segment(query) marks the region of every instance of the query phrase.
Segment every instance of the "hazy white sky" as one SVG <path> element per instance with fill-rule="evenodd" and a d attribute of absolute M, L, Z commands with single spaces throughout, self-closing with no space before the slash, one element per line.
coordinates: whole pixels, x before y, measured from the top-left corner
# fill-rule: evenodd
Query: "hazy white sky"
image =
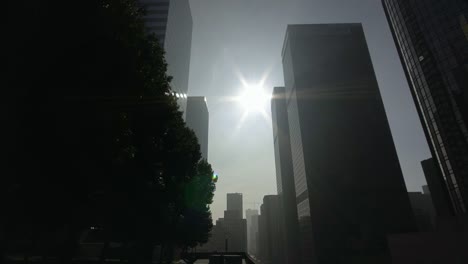
<path fill-rule="evenodd" d="M 189 95 L 206 95 L 210 116 L 209 147 L 209 161 L 220 177 L 218 182 L 212 209 L 214 220 L 222 216 L 226 206 L 226 192 L 242 192 L 244 199 L 244 210 L 248 208 L 258 208 L 265 194 L 276 194 L 276 180 L 271 123 L 271 118 L 266 119 L 260 114 L 249 114 L 240 125 L 243 110 L 240 104 L 227 100 L 242 93 L 242 85 L 239 79 L 239 72 L 248 82 L 257 82 L 267 73 L 265 88 L 270 94 L 274 86 L 284 85 L 281 58 L 281 51 L 287 24 L 334 23 L 359 22 L 363 25 L 387 114 L 408 190 L 418 192 L 425 181 L 420 165 L 420 161 L 429 157 L 430 153 L 409 91 L 383 11 L 380 0 L 190 0 L 193 20 L 193 30 L 189 87 Z M 270 117 L 272 115 L 268 104 L 265 109 Z"/>

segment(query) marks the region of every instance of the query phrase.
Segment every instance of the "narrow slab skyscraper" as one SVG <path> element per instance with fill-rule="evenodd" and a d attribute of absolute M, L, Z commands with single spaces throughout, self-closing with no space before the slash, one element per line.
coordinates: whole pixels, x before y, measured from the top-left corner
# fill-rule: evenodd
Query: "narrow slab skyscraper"
<path fill-rule="evenodd" d="M 415 227 L 404 181 L 363 31 L 361 24 L 316 24 L 312 25 L 288 25 L 282 54 L 287 108 L 298 217 L 305 263 L 382 263 L 388 256 L 386 241 L 387 234 L 413 231 Z"/>
<path fill-rule="evenodd" d="M 205 97 L 201 96 L 190 96 L 187 100 L 186 122 L 188 126 L 194 131 L 198 139 L 200 145 L 200 149 L 203 159 L 208 160 L 208 144 L 209 122 L 209 114 L 207 105 Z"/>
<path fill-rule="evenodd" d="M 277 186 L 277 190 L 281 208 L 283 212 L 281 216 L 282 218 L 282 226 L 284 230 L 285 252 L 285 256 L 288 263 L 299 263 L 300 256 L 299 237 L 295 188 L 291 154 L 290 136 L 286 100 L 285 87 L 274 87 L 273 94 L 271 101 L 271 105 L 274 143 Z"/>

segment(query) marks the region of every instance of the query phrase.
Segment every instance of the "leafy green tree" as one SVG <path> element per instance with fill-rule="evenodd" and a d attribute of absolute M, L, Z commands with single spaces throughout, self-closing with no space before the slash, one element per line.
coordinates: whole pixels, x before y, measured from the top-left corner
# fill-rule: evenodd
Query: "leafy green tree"
<path fill-rule="evenodd" d="M 212 219 L 209 205 L 212 203 L 215 189 L 215 183 L 213 179 L 214 172 L 213 171 L 210 164 L 203 160 L 198 163 L 196 175 L 188 182 L 184 185 L 184 210 L 181 218 L 180 227 L 178 230 L 179 244 L 185 248 L 190 247 L 194 247 L 199 244 L 203 244 L 207 242 L 209 237 L 209 233 L 212 227 Z"/>

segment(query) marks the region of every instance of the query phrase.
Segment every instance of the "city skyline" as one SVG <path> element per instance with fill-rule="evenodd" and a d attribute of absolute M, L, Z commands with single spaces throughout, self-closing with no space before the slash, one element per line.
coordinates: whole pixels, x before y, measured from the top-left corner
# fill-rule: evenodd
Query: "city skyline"
<path fill-rule="evenodd" d="M 209 150 L 210 161 L 219 178 L 212 208 L 213 220 L 223 216 L 226 193 L 242 190 L 244 199 L 244 208 L 259 209 L 264 194 L 277 194 L 273 139 L 269 106 L 264 106 L 269 118 L 265 119 L 261 113 L 251 113 L 241 122 L 244 110 L 241 105 L 230 99 L 241 94 L 244 88 L 239 76 L 250 83 L 258 83 L 265 75 L 264 88 L 266 93 L 271 94 L 274 86 L 284 86 L 281 62 L 281 49 L 283 44 L 285 29 L 288 24 L 311 23 L 362 22 L 376 73 L 398 156 L 409 191 L 420 191 L 425 180 L 419 161 L 429 158 L 430 154 L 416 111 L 380 1 L 361 0 L 341 1 L 307 1 L 301 0 L 287 1 L 271 0 L 245 1 L 214 1 L 203 0 L 190 2 L 193 21 L 192 51 L 189 89 L 188 94 L 206 96 L 208 109 L 210 113 Z M 252 158 L 256 160 L 255 165 L 250 165 Z"/>
<path fill-rule="evenodd" d="M 1 263 L 110 263 L 147 264 L 154 263 L 337 264 L 360 263 L 397 264 L 424 263 L 467 263 L 468 255 L 468 0 L 144 0 L 105 0 L 56 4 L 29 0 L 16 2 L 8 9 L 7 78 L 5 110 L 5 204 L 0 225 Z"/>

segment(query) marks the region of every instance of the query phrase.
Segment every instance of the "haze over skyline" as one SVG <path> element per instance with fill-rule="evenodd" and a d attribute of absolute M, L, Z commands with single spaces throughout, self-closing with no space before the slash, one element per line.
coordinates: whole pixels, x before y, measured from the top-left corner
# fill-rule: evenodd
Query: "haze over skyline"
<path fill-rule="evenodd" d="M 270 105 L 268 101 L 264 107 L 268 118 L 258 112 L 251 112 L 245 117 L 243 107 L 231 99 L 243 93 L 242 77 L 249 84 L 258 83 L 263 77 L 266 93 L 271 94 L 273 87 L 284 85 L 281 61 L 281 53 L 287 24 L 338 23 L 362 23 L 400 162 L 408 191 L 420 191 L 425 181 L 420 165 L 421 160 L 428 158 L 430 154 L 400 62 L 379 0 L 317 0 L 313 1 L 299 0 L 194 0 L 190 1 L 193 20 L 193 29 L 189 89 L 188 93 L 192 96 L 201 95 L 206 96 L 210 118 L 209 141 L 209 161 L 220 177 L 212 206 L 213 221 L 222 216 L 226 206 L 226 193 L 238 192 L 243 193 L 245 209 L 252 208 L 257 209 L 264 195 L 276 193 L 276 182 Z"/>

